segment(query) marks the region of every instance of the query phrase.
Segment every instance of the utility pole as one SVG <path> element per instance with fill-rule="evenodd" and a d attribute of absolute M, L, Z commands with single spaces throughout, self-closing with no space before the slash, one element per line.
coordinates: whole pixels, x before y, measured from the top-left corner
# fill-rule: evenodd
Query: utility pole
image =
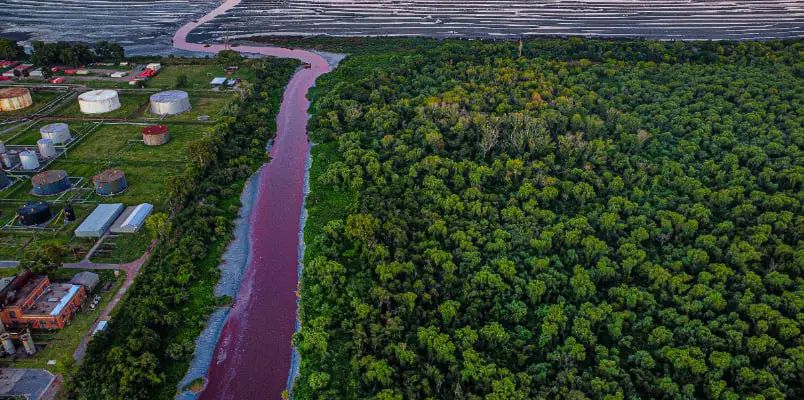
<path fill-rule="evenodd" d="M 519 55 L 520 59 L 522 57 L 523 49 L 523 41 L 521 37 L 520 36 L 519 43 Z"/>

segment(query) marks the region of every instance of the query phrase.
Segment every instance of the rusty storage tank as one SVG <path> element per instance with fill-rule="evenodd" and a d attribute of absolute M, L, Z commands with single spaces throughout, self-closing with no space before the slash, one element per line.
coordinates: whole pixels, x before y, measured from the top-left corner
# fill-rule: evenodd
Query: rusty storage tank
<path fill-rule="evenodd" d="M 15 166 L 20 163 L 20 159 L 19 152 L 15 150 L 8 150 L 7 152 L 0 154 L 0 161 L 5 169 L 10 170 Z"/>
<path fill-rule="evenodd" d="M 32 150 L 25 150 L 19 153 L 21 163 L 24 170 L 32 171 L 38 169 L 40 165 L 37 153 Z"/>
<path fill-rule="evenodd" d="M 40 130 L 41 137 L 45 139 L 50 139 L 54 144 L 58 145 L 66 143 L 70 141 L 71 137 L 70 131 L 68 125 L 64 123 L 54 123 L 43 126 Z"/>
<path fill-rule="evenodd" d="M 64 170 L 50 170 L 37 174 L 32 177 L 33 193 L 42 196 L 54 195 L 62 192 L 72 187 L 67 174 Z"/>
<path fill-rule="evenodd" d="M 187 111 L 191 109 L 191 106 L 188 93 L 180 90 L 171 90 L 157 93 L 150 96 L 150 109 L 151 113 L 159 115 L 176 115 Z"/>
<path fill-rule="evenodd" d="M 94 90 L 83 93 L 78 97 L 79 105 L 81 112 L 85 114 L 99 114 L 108 112 L 119 109 L 121 105 L 117 91 L 108 89 L 103 89 L 101 90 Z"/>
<path fill-rule="evenodd" d="M 11 182 L 7 175 L 5 173 L 1 172 L 0 173 L 0 189 L 3 189 L 7 187 L 11 184 Z"/>
<path fill-rule="evenodd" d="M 20 110 L 29 107 L 33 104 L 32 98 L 29 89 L 20 87 L 12 87 L 10 88 L 6 88 L 0 89 L 0 112 L 7 112 Z"/>
<path fill-rule="evenodd" d="M 143 128 L 142 132 L 144 144 L 150 146 L 159 146 L 165 144 L 169 141 L 169 130 L 167 126 L 163 125 L 154 125 Z"/>
<path fill-rule="evenodd" d="M 39 139 L 37 142 L 38 149 L 40 154 L 42 158 L 46 159 L 54 157 L 56 154 L 56 150 L 52 140 L 50 139 Z"/>
<path fill-rule="evenodd" d="M 48 221 L 52 218 L 52 213 L 49 204 L 43 201 L 30 201 L 18 209 L 18 215 L 20 224 L 26 226 L 40 225 Z"/>
<path fill-rule="evenodd" d="M 93 181 L 96 193 L 102 196 L 112 196 L 121 193 L 126 189 L 128 185 L 123 171 L 119 169 L 110 169 L 104 171 L 93 177 Z"/>

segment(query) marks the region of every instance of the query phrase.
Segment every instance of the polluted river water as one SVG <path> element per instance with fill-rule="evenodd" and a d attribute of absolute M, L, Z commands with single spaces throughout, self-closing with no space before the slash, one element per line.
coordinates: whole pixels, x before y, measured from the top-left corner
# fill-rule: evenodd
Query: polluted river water
<path fill-rule="evenodd" d="M 325 57 L 312 52 L 267 46 L 237 46 L 238 52 L 296 59 L 308 64 L 310 68 L 300 68 L 292 77 L 285 90 L 278 115 L 276 136 L 270 148 L 271 161 L 263 166 L 256 179 L 257 192 L 251 208 L 248 264 L 233 306 L 220 332 L 207 374 L 207 386 L 200 395 L 200 399 L 280 399 L 282 391 L 288 387 L 292 354 L 291 341 L 297 317 L 297 294 L 301 221 L 309 146 L 306 130 L 309 102 L 306 96 L 318 77 L 330 71 L 331 67 Z M 225 45 L 192 43 L 187 40 L 188 34 L 196 28 L 237 5 L 241 0 L 228 0 L 205 16 L 181 27 L 172 38 L 174 47 L 185 51 L 215 53 L 225 49 Z"/>

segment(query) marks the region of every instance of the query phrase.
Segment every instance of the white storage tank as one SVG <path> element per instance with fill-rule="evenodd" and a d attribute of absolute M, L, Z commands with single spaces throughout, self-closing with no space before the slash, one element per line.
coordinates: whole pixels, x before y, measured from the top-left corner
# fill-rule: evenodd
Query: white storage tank
<path fill-rule="evenodd" d="M 40 128 L 40 133 L 43 139 L 50 139 L 54 144 L 58 145 L 63 144 L 68 142 L 71 138 L 70 130 L 68 125 L 64 123 L 53 123 Z"/>
<path fill-rule="evenodd" d="M 150 96 L 150 107 L 151 113 L 159 115 L 176 115 L 187 111 L 191 109 L 191 105 L 189 100 L 189 96 L 187 92 L 176 90 L 172 90 L 168 91 L 160 92 Z"/>
<path fill-rule="evenodd" d="M 94 90 L 86 92 L 80 95 L 78 99 L 81 112 L 88 114 L 98 114 L 110 112 L 120 108 L 121 106 L 117 91 L 113 90 L 104 89 L 102 90 Z"/>
<path fill-rule="evenodd" d="M 40 165 L 36 152 L 31 150 L 26 150 L 19 153 L 22 168 L 25 170 L 36 170 Z"/>
<path fill-rule="evenodd" d="M 0 141 L 0 154 L 5 153 L 6 151 L 6 147 L 4 142 Z"/>
<path fill-rule="evenodd" d="M 4 88 L 0 89 L 0 112 L 7 112 L 20 110 L 28 107 L 33 104 L 32 98 L 29 89 L 21 87 L 12 87 L 10 88 Z"/>
<path fill-rule="evenodd" d="M 56 154 L 56 150 L 52 140 L 43 138 L 38 140 L 37 143 L 41 157 L 46 159 L 54 157 Z"/>

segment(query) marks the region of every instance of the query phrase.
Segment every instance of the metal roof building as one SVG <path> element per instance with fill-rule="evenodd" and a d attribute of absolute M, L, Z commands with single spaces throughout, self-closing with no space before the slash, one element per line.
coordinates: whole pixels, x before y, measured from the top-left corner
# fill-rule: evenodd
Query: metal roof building
<path fill-rule="evenodd" d="M 118 203 L 112 204 L 100 204 L 81 224 L 75 231 L 75 236 L 80 237 L 95 238 L 103 236 L 118 216 L 123 212 L 124 208 L 123 204 Z"/>
<path fill-rule="evenodd" d="M 135 233 L 141 229 L 149 215 L 153 212 L 154 206 L 148 203 L 144 203 L 134 207 L 130 207 L 125 210 L 112 225 L 109 232 L 116 233 Z"/>
<path fill-rule="evenodd" d="M 87 288 L 90 292 L 94 290 L 100 282 L 99 275 L 95 273 L 87 271 L 85 271 L 75 274 L 69 283 L 76 285 L 81 285 Z"/>

